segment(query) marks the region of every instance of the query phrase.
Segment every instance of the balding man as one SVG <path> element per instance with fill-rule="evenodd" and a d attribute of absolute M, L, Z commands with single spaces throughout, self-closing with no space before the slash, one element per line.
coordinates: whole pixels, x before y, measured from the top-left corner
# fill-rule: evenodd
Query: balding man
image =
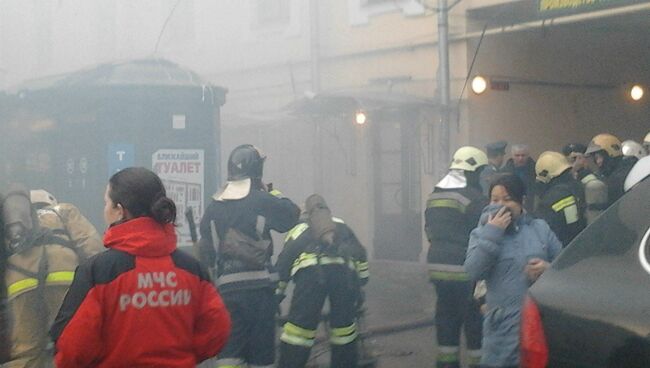
<path fill-rule="evenodd" d="M 503 171 L 512 173 L 521 178 L 525 185 L 526 189 L 526 199 L 524 203 L 524 208 L 529 212 L 533 212 L 535 207 L 536 187 L 535 182 L 536 178 L 535 169 L 535 161 L 530 156 L 530 151 L 528 146 L 524 144 L 513 144 L 511 151 L 511 157 L 506 164 Z"/>

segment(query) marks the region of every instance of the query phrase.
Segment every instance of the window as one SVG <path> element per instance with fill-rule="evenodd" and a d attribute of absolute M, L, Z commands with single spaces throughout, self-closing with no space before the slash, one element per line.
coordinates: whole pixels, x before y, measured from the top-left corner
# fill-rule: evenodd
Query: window
<path fill-rule="evenodd" d="M 408 16 L 424 15 L 425 8 L 416 0 L 348 0 L 349 14 L 350 25 L 362 25 L 368 23 L 370 17 L 380 14 L 399 11 Z"/>
<path fill-rule="evenodd" d="M 256 16 L 256 25 L 262 27 L 266 26 L 287 25 L 290 21 L 291 15 L 290 0 L 255 0 Z"/>
<path fill-rule="evenodd" d="M 249 37 L 254 39 L 260 37 L 276 37 L 280 35 L 283 37 L 292 37 L 299 36 L 301 31 L 300 22 L 300 14 L 304 13 L 305 8 L 309 3 L 305 0 L 249 0 L 250 22 L 250 32 Z"/>

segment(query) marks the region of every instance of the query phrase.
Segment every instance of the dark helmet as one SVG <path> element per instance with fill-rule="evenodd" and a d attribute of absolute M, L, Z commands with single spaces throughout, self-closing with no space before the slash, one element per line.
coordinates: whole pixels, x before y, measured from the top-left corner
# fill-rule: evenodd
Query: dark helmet
<path fill-rule="evenodd" d="M 247 178 L 256 179 L 261 179 L 263 174 L 263 167 L 266 157 L 262 155 L 257 148 L 250 144 L 245 144 L 237 147 L 230 154 L 228 162 L 228 180 L 233 181 L 242 180 Z"/>

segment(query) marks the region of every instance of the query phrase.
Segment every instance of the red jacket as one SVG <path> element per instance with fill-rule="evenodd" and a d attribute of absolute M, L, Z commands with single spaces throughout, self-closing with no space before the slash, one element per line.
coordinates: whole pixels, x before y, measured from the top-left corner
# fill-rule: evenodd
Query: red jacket
<path fill-rule="evenodd" d="M 176 249 L 176 237 L 173 224 L 162 226 L 149 217 L 140 217 L 112 227 L 105 233 L 104 242 L 109 250 L 93 257 L 78 267 L 74 280 L 50 332 L 55 342 L 56 352 L 55 361 L 57 367 L 193 367 L 199 362 L 216 355 L 225 344 L 231 328 L 230 317 L 218 293 L 212 284 L 206 271 L 194 258 Z"/>

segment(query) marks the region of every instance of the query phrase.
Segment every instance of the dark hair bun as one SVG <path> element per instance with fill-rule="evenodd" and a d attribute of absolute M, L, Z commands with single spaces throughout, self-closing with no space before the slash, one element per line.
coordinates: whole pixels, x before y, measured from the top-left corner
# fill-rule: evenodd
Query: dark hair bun
<path fill-rule="evenodd" d="M 165 196 L 161 196 L 152 204 L 151 208 L 151 212 L 152 216 L 157 222 L 161 224 L 174 223 L 176 219 L 176 207 L 174 202 L 169 198 Z"/>

